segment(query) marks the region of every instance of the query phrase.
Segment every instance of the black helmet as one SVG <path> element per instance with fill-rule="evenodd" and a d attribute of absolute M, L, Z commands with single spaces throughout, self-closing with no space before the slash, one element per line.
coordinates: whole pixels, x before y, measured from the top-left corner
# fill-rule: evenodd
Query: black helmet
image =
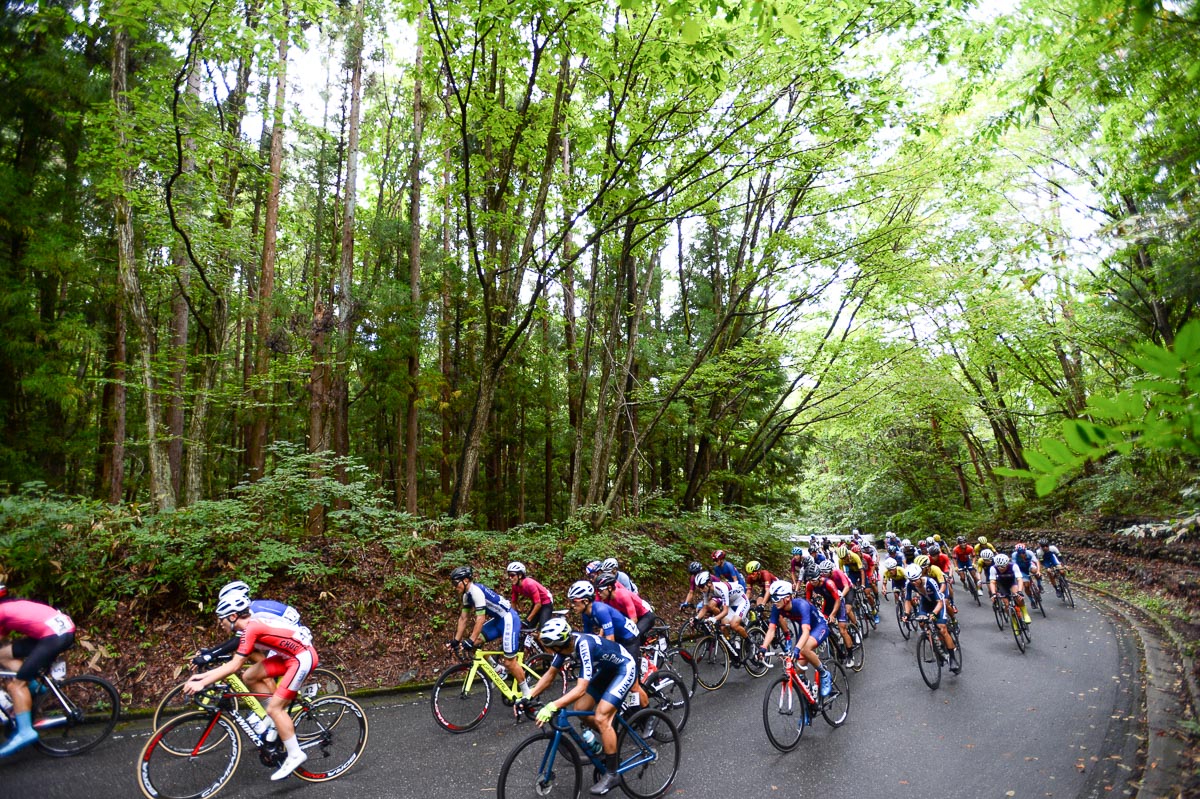
<path fill-rule="evenodd" d="M 450 576 L 451 582 L 459 582 L 460 580 L 471 579 L 473 578 L 473 571 L 472 567 L 467 565 L 457 567 L 451 572 Z"/>
<path fill-rule="evenodd" d="M 803 574 L 803 579 L 807 582 L 809 582 L 817 580 L 820 574 L 819 569 L 815 563 L 805 567 Z"/>
<path fill-rule="evenodd" d="M 687 570 L 690 575 L 694 575 L 704 570 L 703 566 L 700 562 L 696 561 L 692 561 L 687 565 Z"/>
<path fill-rule="evenodd" d="M 612 587 L 617 583 L 617 575 L 610 573 L 604 573 L 595 580 L 594 584 L 596 589 L 599 590 Z"/>

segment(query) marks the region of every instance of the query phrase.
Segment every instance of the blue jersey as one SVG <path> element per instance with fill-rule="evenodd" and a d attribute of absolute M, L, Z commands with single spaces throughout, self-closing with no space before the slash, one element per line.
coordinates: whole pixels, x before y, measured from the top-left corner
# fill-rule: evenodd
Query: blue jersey
<path fill-rule="evenodd" d="M 936 580 L 926 575 L 920 579 L 924 589 L 923 593 L 917 589 L 917 581 L 908 581 L 905 591 L 905 599 L 909 602 L 919 600 L 925 609 L 930 609 L 943 599 L 943 595 Z"/>
<path fill-rule="evenodd" d="M 488 587 L 472 582 L 468 589 L 463 595 L 463 608 L 475 608 L 477 613 L 482 612 L 492 618 L 502 619 L 513 612 L 510 602 Z"/>
<path fill-rule="evenodd" d="M 737 581 L 744 589 L 746 586 L 745 580 L 737 568 L 727 561 L 715 567 L 712 573 L 714 579 L 723 579 L 728 582 Z"/>
<path fill-rule="evenodd" d="M 1034 554 L 1027 549 L 1024 552 L 1014 553 L 1012 559 L 1018 566 L 1021 570 L 1022 574 L 1031 574 L 1031 567 L 1035 560 Z"/>
<path fill-rule="evenodd" d="M 810 603 L 805 599 L 796 597 L 791 602 L 782 613 L 777 606 L 772 606 L 769 618 L 769 623 L 778 626 L 781 616 L 796 624 L 809 626 L 811 635 L 826 627 L 825 620 L 821 613 Z"/>
<path fill-rule="evenodd" d="M 272 600 L 257 599 L 251 601 L 249 609 L 252 614 L 265 614 L 279 617 L 294 624 L 300 624 L 300 614 L 295 608 L 280 602 Z"/>
<path fill-rule="evenodd" d="M 577 664 L 577 675 L 579 679 L 592 681 L 598 672 L 602 671 L 612 673 L 632 664 L 632 657 L 621 645 L 597 635 L 584 633 L 576 635 L 574 653 Z M 555 655 L 551 663 L 552 667 L 562 669 L 566 657 L 561 653 Z"/>
<path fill-rule="evenodd" d="M 606 637 L 612 635 L 618 643 L 636 643 L 640 633 L 635 622 L 632 622 L 619 611 L 604 602 L 597 600 L 592 602 L 590 614 L 586 612 L 582 614 L 584 633 L 596 633 Z"/>

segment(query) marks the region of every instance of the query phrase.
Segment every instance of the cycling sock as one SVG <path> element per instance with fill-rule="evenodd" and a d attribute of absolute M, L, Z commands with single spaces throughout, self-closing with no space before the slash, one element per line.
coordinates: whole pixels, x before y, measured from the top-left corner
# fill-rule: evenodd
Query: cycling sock
<path fill-rule="evenodd" d="M 607 773 L 612 774 L 617 774 L 620 765 L 619 756 L 617 753 L 609 754 L 605 753 L 605 765 Z"/>
<path fill-rule="evenodd" d="M 302 754 L 302 751 L 297 738 L 294 734 L 291 738 L 283 741 L 284 745 L 289 757 Z"/>
<path fill-rule="evenodd" d="M 26 711 L 16 715 L 17 732 L 19 733 L 29 731 L 33 731 L 31 720 L 32 711 Z"/>
<path fill-rule="evenodd" d="M 528 683 L 528 679 L 527 678 L 521 682 L 519 687 L 522 693 L 523 698 L 528 699 L 530 696 L 530 687 Z"/>

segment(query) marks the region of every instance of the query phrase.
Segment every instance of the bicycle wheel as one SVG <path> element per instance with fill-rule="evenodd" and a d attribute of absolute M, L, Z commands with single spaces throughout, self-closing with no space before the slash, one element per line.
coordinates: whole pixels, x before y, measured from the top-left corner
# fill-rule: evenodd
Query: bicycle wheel
<path fill-rule="evenodd" d="M 1003 601 L 993 602 L 993 610 L 998 629 L 1003 630 L 1008 621 L 1007 614 L 1007 606 Z"/>
<path fill-rule="evenodd" d="M 232 778 L 241 757 L 241 742 L 234 724 L 223 714 L 198 710 L 174 717 L 153 732 L 137 760 L 138 782 L 142 792 L 149 799 L 197 799 L 214 795 Z"/>
<path fill-rule="evenodd" d="M 976 577 L 973 572 L 968 572 L 970 583 L 970 587 L 972 595 L 978 606 L 982 606 L 982 591 Z"/>
<path fill-rule="evenodd" d="M 529 658 L 525 663 L 526 675 L 531 687 L 549 670 L 554 657 L 553 653 L 542 653 Z M 564 694 L 569 688 L 572 681 L 568 679 L 568 665 L 571 661 L 567 659 L 559 673 L 559 678 L 555 684 L 559 686 Z"/>
<path fill-rule="evenodd" d="M 937 689 L 940 684 L 942 666 L 938 651 L 932 640 L 932 633 L 922 629 L 917 648 L 917 661 L 922 678 L 930 689 Z"/>
<path fill-rule="evenodd" d="M 337 778 L 354 766 L 360 758 L 368 737 L 368 724 L 362 706 L 346 696 L 330 695 L 317 700 L 300 712 L 295 719 L 296 737 L 309 758 L 293 772 L 300 779 L 310 782 L 323 782 Z"/>
<path fill-rule="evenodd" d="M 520 742 L 507 756 L 500 770 L 497 785 L 498 799 L 528 799 L 549 797 L 553 799 L 576 799 L 581 790 L 582 776 L 581 756 L 566 735 L 560 735 L 554 759 L 545 763 L 554 734 L 543 730 Z"/>
<path fill-rule="evenodd" d="M 860 672 L 865 662 L 865 648 L 864 641 L 861 629 L 857 625 L 849 624 L 847 630 L 850 636 L 853 646 L 851 650 L 847 655 L 849 662 L 849 668 L 855 672 Z"/>
<path fill-rule="evenodd" d="M 903 610 L 903 601 L 897 600 L 895 607 L 896 619 L 902 636 L 906 641 L 910 639 L 912 631 L 910 625 L 903 620 L 904 611 Z"/>
<path fill-rule="evenodd" d="M 638 712 L 620 727 L 617 746 L 622 790 L 633 799 L 655 799 L 664 795 L 670 788 L 677 774 L 680 757 L 680 744 L 678 730 L 667 715 L 657 710 L 647 708 Z"/>
<path fill-rule="evenodd" d="M 346 696 L 346 686 L 340 675 L 328 668 L 319 667 L 312 670 L 304 682 L 299 694 L 312 701 L 329 695 Z"/>
<path fill-rule="evenodd" d="M 109 735 L 115 726 L 119 710 L 119 697 L 115 688 L 103 678 L 82 674 L 56 683 L 65 700 L 66 705 L 50 690 L 38 697 L 32 717 L 33 728 L 40 734 L 35 746 L 50 756 L 62 757 L 79 754 L 95 747 Z"/>
<path fill-rule="evenodd" d="M 1010 625 L 1013 636 L 1021 653 L 1025 653 L 1025 644 L 1021 629 L 1023 622 L 1019 613 L 1011 613 Z"/>
<path fill-rule="evenodd" d="M 831 675 L 832 689 L 828 696 L 820 699 L 820 709 L 823 717 L 829 725 L 836 728 L 845 723 L 850 709 L 850 682 L 848 674 L 840 664 L 827 665 Z"/>
<path fill-rule="evenodd" d="M 491 687 L 488 678 L 482 673 L 475 674 L 468 687 L 467 683 L 474 662 L 456 664 L 444 671 L 435 684 L 431 696 L 431 706 L 435 719 L 440 726 L 453 733 L 462 733 L 477 727 L 486 716 L 490 707 Z"/>
<path fill-rule="evenodd" d="M 1063 591 L 1063 601 L 1073 609 L 1075 608 L 1075 604 L 1070 584 L 1065 575 L 1060 575 L 1060 579 Z"/>
<path fill-rule="evenodd" d="M 766 661 L 758 658 L 757 653 L 765 638 L 765 632 L 757 626 L 748 630 L 748 640 L 744 646 L 745 651 L 748 655 L 743 663 L 746 670 L 752 677 L 759 678 L 765 675 L 769 669 Z"/>
<path fill-rule="evenodd" d="M 1036 599 L 1036 606 L 1043 618 L 1046 618 L 1045 599 L 1044 592 L 1040 589 L 1036 589 L 1035 592 L 1031 592 L 1031 595 Z"/>
<path fill-rule="evenodd" d="M 692 657 L 697 673 L 697 679 L 700 685 L 708 690 L 716 690 L 724 684 L 730 672 L 730 656 L 714 635 L 706 635 L 697 641 L 692 650 Z"/>
<path fill-rule="evenodd" d="M 807 699 L 802 690 L 793 684 L 789 677 L 785 674 L 773 681 L 767 689 L 763 702 L 763 721 L 768 739 L 773 746 L 781 752 L 791 752 L 798 746 L 805 727 L 811 722 L 811 710 Z"/>
<path fill-rule="evenodd" d="M 684 645 L 684 641 L 695 637 L 697 633 L 697 629 L 695 626 L 695 620 L 693 616 L 689 616 L 680 622 L 674 631 L 673 636 L 669 639 L 669 643 L 676 647 L 682 648 Z M 696 608 L 692 608 L 693 614 Z"/>
<path fill-rule="evenodd" d="M 691 652 L 685 649 L 674 648 L 669 650 L 666 656 L 666 660 L 669 669 L 682 677 L 686 687 L 688 688 L 689 696 L 694 694 L 698 685 L 698 672 Z"/>
<path fill-rule="evenodd" d="M 673 672 L 665 669 L 660 669 L 649 677 L 644 686 L 650 699 L 650 706 L 666 714 L 674 723 L 678 731 L 682 732 L 686 725 L 690 712 L 690 698 L 682 678 Z"/>

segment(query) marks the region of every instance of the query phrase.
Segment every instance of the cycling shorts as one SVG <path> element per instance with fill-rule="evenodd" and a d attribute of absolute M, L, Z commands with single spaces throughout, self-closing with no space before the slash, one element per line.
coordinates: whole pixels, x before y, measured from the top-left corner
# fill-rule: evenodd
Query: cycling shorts
<path fill-rule="evenodd" d="M 485 641 L 489 641 L 500 638 L 503 652 L 506 658 L 513 658 L 520 648 L 521 617 L 515 610 L 509 610 L 504 616 L 491 618 L 482 628 L 482 636 Z"/>
<path fill-rule="evenodd" d="M 598 702 L 602 699 L 619 708 L 636 680 L 639 655 L 633 655 L 630 659 L 619 666 L 607 664 L 601 665 L 588 685 L 587 694 Z"/>
<path fill-rule="evenodd" d="M 935 623 L 942 626 L 948 625 L 947 601 L 943 601 L 941 610 L 934 614 L 934 607 L 936 607 L 936 601 L 930 602 L 922 598 L 919 601 L 919 606 L 922 613 L 931 615 Z"/>
<path fill-rule="evenodd" d="M 273 695 L 288 703 L 296 697 L 304 681 L 318 663 L 318 657 L 315 650 L 310 646 L 299 652 L 294 656 L 274 655 L 262 661 L 262 666 L 267 675 L 276 678 L 277 686 Z"/>
<path fill-rule="evenodd" d="M 727 614 L 722 620 L 722 625 L 729 625 L 737 621 L 743 620 L 746 616 L 751 604 L 748 599 L 744 598 L 735 605 L 731 605 Z"/>
<path fill-rule="evenodd" d="M 59 654 L 73 646 L 76 634 L 72 631 L 58 635 L 35 638 L 22 637 L 12 642 L 12 654 L 14 658 L 23 661 L 15 676 L 18 680 L 29 682 L 43 672 L 48 670 Z"/>

